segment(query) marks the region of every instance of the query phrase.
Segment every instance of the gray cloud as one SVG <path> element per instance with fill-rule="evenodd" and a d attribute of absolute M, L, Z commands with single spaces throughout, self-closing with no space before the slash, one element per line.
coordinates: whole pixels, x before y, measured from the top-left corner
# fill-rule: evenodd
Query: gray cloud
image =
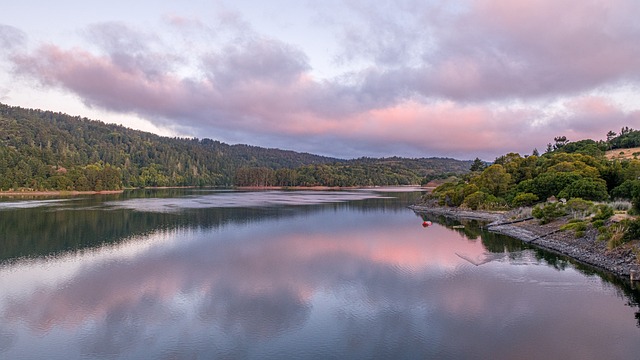
<path fill-rule="evenodd" d="M 21 30 L 12 26 L 0 24 L 0 46 L 6 51 L 11 51 L 18 47 L 26 44 L 27 39 L 27 35 Z"/>
<path fill-rule="evenodd" d="M 365 88 L 372 92 L 383 91 L 394 88 L 402 92 L 406 89 L 427 97 L 446 98 L 458 101 L 476 101 L 553 96 L 584 91 L 607 84 L 640 79 L 640 63 L 633 60 L 640 56 L 640 29 L 628 14 L 640 12 L 640 3 L 626 0 L 616 1 L 607 6 L 598 2 L 585 2 L 575 0 L 564 6 L 555 2 L 526 2 L 480 1 L 460 4 L 460 9 L 438 3 L 404 1 L 387 3 L 379 7 L 368 6 L 361 1 L 349 7 L 359 21 L 357 25 L 345 24 L 343 30 L 343 56 L 349 59 L 358 59 L 372 63 L 374 71 L 365 76 Z M 398 87 L 398 77 L 412 81 L 401 81 L 402 87 Z M 389 4 L 398 5 L 391 10 Z"/>
<path fill-rule="evenodd" d="M 640 9 L 640 5 L 627 0 L 618 0 L 615 6 L 605 6 L 595 2 L 570 4 L 576 9 L 569 13 L 555 2 L 529 1 L 515 3 L 489 0 L 456 3 L 407 0 L 381 3 L 349 2 L 347 15 L 325 14 L 343 48 L 338 56 L 348 69 L 329 79 L 314 78 L 307 55 L 297 46 L 257 33 L 237 12 L 220 12 L 214 23 L 170 15 L 163 23 L 171 28 L 171 35 L 145 32 L 123 23 L 101 23 L 90 26 L 85 33 L 93 49 L 66 49 L 49 43 L 29 52 L 24 50 L 11 57 L 17 73 L 78 95 L 88 105 L 115 111 L 135 113 L 157 124 L 181 128 L 194 135 L 272 147 L 293 148 L 336 156 L 391 155 L 388 151 L 399 151 L 399 155 L 420 156 L 440 155 L 472 158 L 482 153 L 489 158 L 508 151 L 528 152 L 535 147 L 541 148 L 557 134 L 602 138 L 598 122 L 604 119 L 615 128 L 637 118 L 618 109 L 617 103 L 607 113 L 585 113 L 584 107 L 567 106 L 556 114 L 549 114 L 545 104 L 564 98 L 578 101 L 588 93 L 625 84 L 637 85 L 640 78 L 640 41 L 640 29 L 628 14 Z M 3 27 L 0 34 L 16 32 Z M 335 153 L 335 149 L 345 149 L 342 155 Z"/>

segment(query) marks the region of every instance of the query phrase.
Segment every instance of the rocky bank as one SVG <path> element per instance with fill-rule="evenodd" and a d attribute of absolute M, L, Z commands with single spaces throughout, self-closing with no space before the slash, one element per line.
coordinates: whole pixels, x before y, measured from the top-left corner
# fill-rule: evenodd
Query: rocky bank
<path fill-rule="evenodd" d="M 415 205 L 410 207 L 417 213 L 439 215 L 459 219 L 468 219 L 483 220 L 491 223 L 485 227 L 490 231 L 506 235 L 548 250 L 562 254 L 581 262 L 605 270 L 625 279 L 629 279 L 631 271 L 640 272 L 640 266 L 632 244 L 628 244 L 609 251 L 605 242 L 596 240 L 597 230 L 588 230 L 584 237 L 576 238 L 572 231 L 559 231 L 559 227 L 566 222 L 559 220 L 541 226 L 536 218 L 523 221 L 513 222 L 509 214 L 502 212 L 472 211 L 453 208 Z"/>

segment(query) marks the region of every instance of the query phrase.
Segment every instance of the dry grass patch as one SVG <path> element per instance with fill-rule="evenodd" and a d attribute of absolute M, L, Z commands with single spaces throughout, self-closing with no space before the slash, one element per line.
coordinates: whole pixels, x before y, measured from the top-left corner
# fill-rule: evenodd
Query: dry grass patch
<path fill-rule="evenodd" d="M 618 159 L 640 159 L 640 146 L 635 148 L 621 149 L 617 149 L 606 151 L 605 155 L 609 160 Z"/>

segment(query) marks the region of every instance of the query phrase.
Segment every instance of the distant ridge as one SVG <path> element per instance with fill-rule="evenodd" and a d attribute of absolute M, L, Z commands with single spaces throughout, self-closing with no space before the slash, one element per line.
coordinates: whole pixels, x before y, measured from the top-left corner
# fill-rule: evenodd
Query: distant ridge
<path fill-rule="evenodd" d="M 292 151 L 246 145 L 230 145 L 211 139 L 171 138 L 103 122 L 56 112 L 16 107 L 0 103 L 0 190 L 107 190 L 125 187 L 174 186 L 238 186 L 238 175 L 268 172 L 269 176 L 282 175 L 288 170 L 286 184 L 308 186 L 335 183 L 327 174 L 340 177 L 342 183 L 352 185 L 394 185 L 408 183 L 419 183 L 423 177 L 447 173 L 461 173 L 467 171 L 472 162 L 438 158 L 408 159 L 396 157 L 380 159 L 365 158 L 346 160 Z"/>

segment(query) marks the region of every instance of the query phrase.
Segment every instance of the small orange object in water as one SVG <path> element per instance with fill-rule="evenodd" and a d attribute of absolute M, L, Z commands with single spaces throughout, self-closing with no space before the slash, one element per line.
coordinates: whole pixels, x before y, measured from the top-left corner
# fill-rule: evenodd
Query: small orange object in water
<path fill-rule="evenodd" d="M 432 222 L 430 221 L 424 221 L 422 224 L 422 226 L 426 228 L 427 227 L 432 225 Z"/>

